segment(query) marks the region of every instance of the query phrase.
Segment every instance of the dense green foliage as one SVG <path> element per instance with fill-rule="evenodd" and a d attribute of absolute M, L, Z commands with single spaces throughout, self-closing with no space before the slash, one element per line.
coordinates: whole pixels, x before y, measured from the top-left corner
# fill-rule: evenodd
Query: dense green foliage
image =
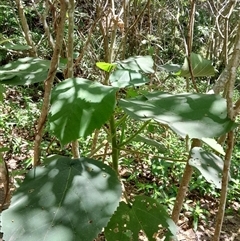
<path fill-rule="evenodd" d="M 123 7 L 124 14 L 117 17 L 113 14 L 121 9 L 120 3 L 107 8 L 97 1 L 92 4 L 82 2 L 76 3 L 72 27 L 70 7 L 65 14 L 64 29 L 59 29 L 60 15 L 64 10 L 64 1 L 50 3 L 36 2 L 30 5 L 27 1 L 12 3 L 5 0 L 0 5 L 0 61 L 0 97 L 2 101 L 0 119 L 2 150 L 11 174 L 17 183 L 10 207 L 2 213 L 2 231 L 6 240 L 43 240 L 61 240 L 65 241 L 76 240 L 92 241 L 104 229 L 106 240 L 137 240 L 140 232 L 144 232 L 149 241 L 163 235 L 167 241 L 177 237 L 176 225 L 169 214 L 178 201 L 176 197 L 185 165 L 193 169 L 193 175 L 182 211 L 192 211 L 189 226 L 197 231 L 199 219 L 210 217 L 202 206 L 205 200 L 214 200 L 220 196 L 219 190 L 222 186 L 223 164 L 229 151 L 229 142 L 219 141 L 231 132 L 238 129 L 237 120 L 229 117 L 229 99 L 226 100 L 227 84 L 223 95 L 207 93 L 217 79 L 216 74 L 226 67 L 234 46 L 239 8 L 232 12 L 226 7 L 230 15 L 228 33 L 224 32 L 224 24 L 219 25 L 220 5 L 216 4 L 215 9 L 209 9 L 209 1 L 198 2 L 193 15 L 193 2 L 179 1 L 129 1 L 128 9 Z M 239 139 L 237 133 L 231 168 L 227 209 L 233 212 L 232 203 L 240 202 L 239 157 Z M 22 154 L 20 162 L 11 167 L 10 159 Z M 59 33 L 63 34 L 63 45 L 56 51 Z M 71 159 L 75 147 L 81 151 L 81 157 Z M 23 4 L 25 16 L 21 16 L 18 3 Z M 235 90 L 232 101 L 238 100 L 240 94 Z M 203 146 L 190 146 L 197 139 Z M 59 58 L 59 65 L 53 66 L 54 57 Z M 37 161 L 35 156 L 41 148 L 41 155 Z M 29 32 L 23 26 L 26 17 Z M 48 117 L 41 118 L 45 110 Z M 191 25 L 192 15 L 196 25 Z M 52 87 L 48 94 L 47 86 Z M 41 146 L 36 145 L 40 139 Z M 71 44 L 73 39 L 73 53 Z"/>

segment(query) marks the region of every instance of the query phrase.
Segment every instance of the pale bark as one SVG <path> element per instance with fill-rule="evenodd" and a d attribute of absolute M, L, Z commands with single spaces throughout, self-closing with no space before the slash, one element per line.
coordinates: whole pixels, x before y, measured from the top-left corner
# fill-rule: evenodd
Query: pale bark
<path fill-rule="evenodd" d="M 67 72 L 66 77 L 69 78 L 73 78 L 73 59 L 74 35 L 74 13 L 75 5 L 74 0 L 69 0 L 68 17 L 68 38 L 67 55 L 68 59 L 67 68 Z M 74 140 L 73 142 L 72 140 L 72 153 L 74 158 L 80 158 L 79 145 L 78 140 Z"/>
<path fill-rule="evenodd" d="M 37 57 L 37 51 L 35 46 L 32 40 L 32 38 L 27 21 L 24 13 L 23 6 L 21 0 L 16 0 L 16 2 L 20 19 L 22 28 L 23 29 L 23 33 L 27 43 L 31 48 L 30 53 L 31 56 L 36 57 Z"/>
<path fill-rule="evenodd" d="M 191 157 L 189 153 L 189 157 L 185 167 L 184 173 L 181 182 L 180 187 L 179 187 L 176 199 L 172 213 L 172 220 L 177 224 L 179 217 L 183 204 L 186 194 L 188 190 L 189 183 L 191 179 L 193 173 L 193 169 L 192 166 L 189 165 L 188 162 Z M 191 149 L 195 147 L 197 147 L 201 146 L 201 141 L 197 139 L 193 139 Z"/>
<path fill-rule="evenodd" d="M 220 79 L 221 81 L 219 87 L 221 87 L 223 83 L 228 84 L 227 94 L 226 92 L 227 103 L 228 117 L 232 120 L 234 120 L 236 113 L 234 109 L 233 98 L 233 94 L 235 83 L 236 78 L 237 70 L 240 64 L 240 20 L 238 24 L 238 29 L 235 42 L 234 50 L 231 58 L 225 70 L 225 75 L 226 79 Z M 229 173 L 231 162 L 232 153 L 234 146 L 234 132 L 230 131 L 228 134 L 227 143 L 227 148 L 225 157 L 223 170 L 221 194 L 220 198 L 220 202 L 218 212 L 216 219 L 215 230 L 213 241 L 218 241 L 220 238 L 220 234 L 222 227 L 223 220 L 224 216 L 227 197 L 227 193 L 229 178 Z M 219 91 L 219 88 L 215 90 Z"/>
<path fill-rule="evenodd" d="M 36 133 L 34 147 L 34 155 L 33 166 L 39 165 L 40 161 L 40 146 L 42 138 L 44 126 L 46 121 L 49 109 L 50 104 L 51 92 L 53 83 L 57 70 L 59 62 L 60 54 L 61 52 L 64 35 L 64 28 L 67 10 L 67 2 L 69 1 L 64 0 L 60 0 L 60 14 L 57 19 L 58 23 L 58 29 L 56 39 L 55 47 L 51 61 L 47 79 L 45 81 L 44 86 L 45 84 L 44 97 L 42 107 L 41 114 L 39 118 Z"/>

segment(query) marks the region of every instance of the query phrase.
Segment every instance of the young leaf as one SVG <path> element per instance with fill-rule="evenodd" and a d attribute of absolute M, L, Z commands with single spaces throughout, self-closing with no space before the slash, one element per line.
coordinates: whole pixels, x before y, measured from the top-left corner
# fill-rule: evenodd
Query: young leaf
<path fill-rule="evenodd" d="M 96 66 L 102 70 L 106 71 L 107 72 L 111 72 L 111 70 L 113 70 L 116 66 L 116 64 L 114 63 L 110 64 L 112 63 L 100 62 L 98 62 L 97 61 Z"/>
<path fill-rule="evenodd" d="M 73 159 L 67 157 L 57 156 L 53 156 L 45 162 L 49 164 L 45 167 L 38 167 L 30 171 L 26 176 L 23 182 L 14 194 L 12 200 L 10 207 L 2 213 L 2 231 L 4 234 L 3 240 L 22 241 L 44 240 L 47 241 L 75 241 L 79 240 L 92 241 L 97 235 L 107 224 L 118 205 L 121 195 L 121 185 L 115 172 L 108 166 L 99 161 L 87 158 Z"/>
<path fill-rule="evenodd" d="M 117 210 L 112 217 L 108 225 L 105 229 L 105 235 L 108 240 L 118 240 L 125 241 L 138 240 L 138 235 L 141 229 L 145 233 L 149 241 L 154 241 L 159 229 L 159 225 L 160 225 L 168 230 L 165 240 L 172 240 L 176 235 L 176 226 L 167 213 L 163 206 L 162 206 L 154 199 L 149 197 L 143 196 L 136 196 L 134 201 L 131 206 L 126 204 L 125 202 L 121 202 Z"/>
<path fill-rule="evenodd" d="M 53 89 L 52 94 L 50 113 L 50 127 L 63 145 L 68 143 L 81 137 L 85 137 L 91 134 L 95 129 L 99 129 L 110 117 L 114 110 L 116 99 L 115 95 L 118 89 L 110 86 L 105 86 L 99 83 L 80 78 L 65 79 Z"/>

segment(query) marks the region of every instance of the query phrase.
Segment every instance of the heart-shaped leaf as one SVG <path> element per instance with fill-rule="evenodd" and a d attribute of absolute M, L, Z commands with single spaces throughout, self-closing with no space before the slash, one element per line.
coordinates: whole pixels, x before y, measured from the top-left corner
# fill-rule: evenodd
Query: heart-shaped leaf
<path fill-rule="evenodd" d="M 58 156 L 54 156 L 47 161 L 49 164 L 45 167 L 38 167 L 30 171 L 23 182 L 14 194 L 12 200 L 10 207 L 2 213 L 2 230 L 4 234 L 4 240 L 19 241 L 77 241 L 81 240 L 88 241 L 92 241 L 107 223 L 118 206 L 121 195 L 121 185 L 115 172 L 108 166 L 99 161 L 86 158 L 74 159 Z"/>
<path fill-rule="evenodd" d="M 209 183 L 213 183 L 216 187 L 217 188 L 221 188 L 222 179 L 221 176 L 222 176 L 223 164 L 224 164 L 222 159 L 213 153 L 206 151 L 203 149 L 199 147 L 194 147 L 191 151 L 190 153 L 191 157 L 189 160 L 189 165 L 193 166 L 195 168 L 200 171 L 200 172 L 205 178 Z"/>
<path fill-rule="evenodd" d="M 218 95 L 202 94 L 180 94 L 174 95 L 161 92 L 153 92 L 140 97 L 125 100 L 121 98 L 119 104 L 129 116 L 137 120 L 146 120 L 153 119 L 160 123 L 166 124 L 175 132 L 184 138 L 188 135 L 191 138 L 197 138 L 210 137 L 208 138 L 218 137 L 226 133 L 237 125 L 227 117 L 227 111 L 226 100 Z"/>
<path fill-rule="evenodd" d="M 114 110 L 115 104 L 115 94 L 118 89 L 110 86 L 105 86 L 99 83 L 80 78 L 74 78 L 70 79 L 67 79 L 56 86 L 52 92 L 52 96 L 50 114 L 50 127 L 63 145 L 81 137 L 85 137 L 91 134 L 95 129 L 99 129 L 110 117 Z"/>
<path fill-rule="evenodd" d="M 136 196 L 134 201 L 131 206 L 123 202 L 121 202 L 117 210 L 112 217 L 108 225 L 105 229 L 105 235 L 108 240 L 118 240 L 125 241 L 138 240 L 138 235 L 141 230 L 145 233 L 149 241 L 156 240 L 155 236 L 156 237 L 159 230 L 160 225 L 168 230 L 165 240 L 173 240 L 169 238 L 176 236 L 176 226 L 169 216 L 164 208 L 154 199 L 149 197 L 141 196 Z"/>
<path fill-rule="evenodd" d="M 215 71 L 211 61 L 203 58 L 199 54 L 191 53 L 190 58 L 191 63 L 192 67 L 193 75 L 195 77 L 200 77 L 211 76 L 215 75 Z M 191 75 L 189 69 L 188 62 L 187 58 L 185 58 L 184 63 L 180 72 L 179 73 L 180 76 L 187 77 L 191 77 Z"/>

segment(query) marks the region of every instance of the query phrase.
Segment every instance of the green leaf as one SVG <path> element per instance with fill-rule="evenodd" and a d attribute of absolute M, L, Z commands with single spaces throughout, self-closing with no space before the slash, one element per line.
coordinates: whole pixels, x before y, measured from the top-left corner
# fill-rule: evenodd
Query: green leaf
<path fill-rule="evenodd" d="M 140 230 L 143 230 L 147 237 L 149 241 L 157 240 L 154 237 L 157 233 L 159 229 L 159 224 L 168 229 L 165 240 L 170 240 L 170 237 L 175 236 L 177 230 L 176 226 L 167 213 L 163 207 L 157 201 L 152 198 L 143 196 L 136 196 L 132 206 L 128 205 L 122 201 L 117 210 L 112 217 L 108 225 L 105 229 L 105 237 L 109 240 L 130 241 L 134 240 L 138 240 L 138 235 Z"/>
<path fill-rule="evenodd" d="M 109 79 L 113 87 L 114 86 L 120 88 L 124 88 L 130 86 L 138 86 L 146 84 L 148 81 L 149 83 L 149 78 L 146 77 L 139 72 L 138 72 L 131 70 L 121 69 L 117 69 L 119 70 L 116 70 L 111 74 Z"/>
<path fill-rule="evenodd" d="M 96 66 L 102 70 L 106 71 L 107 72 L 111 72 L 111 70 L 113 70 L 116 66 L 116 65 L 114 62 L 113 64 L 104 62 L 98 62 L 97 61 Z"/>
<path fill-rule="evenodd" d="M 205 178 L 207 182 L 212 183 L 217 187 L 215 188 L 221 188 L 222 178 L 222 174 L 223 166 L 224 164 L 222 159 L 213 153 L 206 151 L 203 149 L 199 147 L 194 147 L 190 152 L 191 157 L 189 160 L 189 165 L 193 166 L 195 168 L 200 171 L 200 172 Z"/>
<path fill-rule="evenodd" d="M 146 120 L 153 119 L 158 122 L 167 125 L 175 132 L 179 135 L 184 138 L 188 135 L 191 138 L 197 138 L 210 137 L 208 138 L 218 137 L 226 133 L 237 126 L 236 124 L 227 117 L 227 111 L 226 100 L 218 95 L 202 94 L 180 94 L 174 95 L 161 92 L 153 92 L 140 97 L 125 100 L 121 99 L 118 103 L 128 115 L 134 119 L 139 120 Z"/>
<path fill-rule="evenodd" d="M 9 151 L 11 149 L 7 147 L 0 147 L 0 153 L 3 152 Z"/>
<path fill-rule="evenodd" d="M 202 58 L 199 54 L 191 53 L 190 59 L 192 67 L 193 75 L 195 77 L 202 77 L 211 76 L 215 75 L 215 71 L 211 61 L 206 59 Z M 185 58 L 184 63 L 180 72 L 179 73 L 180 76 L 187 77 L 191 77 L 191 75 L 189 69 L 188 62 L 187 58 Z"/>
<path fill-rule="evenodd" d="M 97 235 L 107 224 L 119 203 L 121 195 L 121 186 L 115 172 L 108 166 L 99 161 L 87 158 L 73 159 L 67 157 L 55 156 L 49 159 L 47 167 L 38 167 L 30 171 L 26 176 L 23 182 L 14 194 L 9 209 L 2 213 L 2 231 L 4 234 L 3 240 L 22 241 L 43 241 L 77 241 L 81 240 L 88 241 L 92 241 Z"/>
<path fill-rule="evenodd" d="M 7 49 L 19 51 L 27 50 L 31 49 L 31 47 L 27 45 L 15 44 L 11 43 L 8 43 L 4 44 L 2 47 L 1 45 L 1 49 L 4 49 L 9 50 Z"/>
<path fill-rule="evenodd" d="M 27 57 L 19 59 L 17 61 L 11 62 L 6 65 L 0 67 L 0 80 L 2 84 L 11 85 L 27 85 L 35 83 L 44 81 L 47 78 L 49 66 L 50 66 L 50 61 L 37 58 Z"/>
<path fill-rule="evenodd" d="M 95 129 L 99 129 L 110 117 L 114 110 L 115 104 L 115 96 L 118 89 L 110 86 L 105 86 L 99 83 L 80 78 L 65 79 L 53 89 L 52 94 L 50 113 L 50 127 L 63 145 L 68 143 L 81 137 L 85 137 L 91 134 Z"/>
<path fill-rule="evenodd" d="M 133 141 L 138 142 L 142 142 L 148 145 L 153 146 L 157 148 L 159 152 L 164 153 L 162 152 L 166 152 L 166 149 L 163 144 L 160 143 L 155 140 L 151 139 L 147 137 L 145 137 L 141 135 L 137 135 L 133 140 Z"/>
<path fill-rule="evenodd" d="M 3 85 L 1 83 L 0 86 L 0 102 L 2 102 L 4 97 L 3 93 L 5 92 L 5 89 Z"/>
<path fill-rule="evenodd" d="M 153 64 L 154 64 L 153 60 L 151 56 L 138 56 L 134 57 L 131 57 L 125 60 L 115 62 L 117 63 L 117 67 L 121 69 L 126 69 L 134 71 L 141 71 L 145 73 L 154 73 Z"/>
<path fill-rule="evenodd" d="M 0 45 L 1 45 L 4 43 L 14 40 L 16 38 L 8 38 L 10 39 L 6 39 L 0 40 Z M 2 38 L 2 34 L 0 34 L 0 38 Z M 3 46 L 1 46 L 1 47 L 2 47 Z"/>
<path fill-rule="evenodd" d="M 157 67 L 161 69 L 159 70 L 163 70 L 167 72 L 179 72 L 177 71 L 181 70 L 181 66 L 177 64 L 167 64 L 163 65 Z"/>
<path fill-rule="evenodd" d="M 212 138 L 202 138 L 202 141 L 214 150 L 221 154 L 221 155 L 225 155 L 225 152 L 223 148 L 220 144 L 218 144 L 216 140 Z"/>

